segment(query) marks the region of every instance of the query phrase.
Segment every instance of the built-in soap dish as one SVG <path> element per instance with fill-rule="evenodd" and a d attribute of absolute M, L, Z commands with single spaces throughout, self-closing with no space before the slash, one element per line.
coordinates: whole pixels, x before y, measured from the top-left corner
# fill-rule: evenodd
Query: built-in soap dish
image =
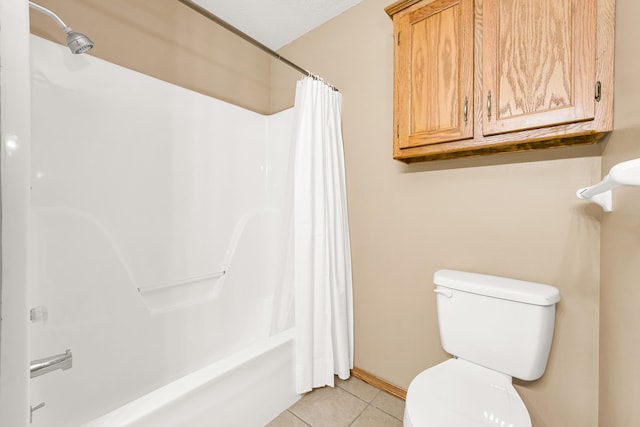
<path fill-rule="evenodd" d="M 222 287 L 223 279 L 226 274 L 226 269 L 219 272 L 185 279 L 171 283 L 153 286 L 148 286 L 138 287 L 137 289 L 148 309 L 153 313 L 167 312 L 215 298 L 219 293 Z"/>

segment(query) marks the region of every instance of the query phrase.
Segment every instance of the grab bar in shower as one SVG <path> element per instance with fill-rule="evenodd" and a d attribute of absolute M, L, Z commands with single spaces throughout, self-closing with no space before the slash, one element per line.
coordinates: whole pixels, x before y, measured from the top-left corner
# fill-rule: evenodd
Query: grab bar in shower
<path fill-rule="evenodd" d="M 603 178 L 601 182 L 589 187 L 582 188 L 577 191 L 577 197 L 586 200 L 593 202 L 601 206 L 605 212 L 612 212 L 612 190 L 621 185 L 625 185 L 640 186 L 640 158 L 619 163 L 612 167 L 608 175 Z"/>
<path fill-rule="evenodd" d="M 215 273 L 201 276 L 193 277 L 172 283 L 164 285 L 158 286 L 137 287 L 138 292 L 142 294 L 154 292 L 171 288 L 183 286 L 203 281 L 220 278 L 226 274 L 226 270 Z"/>
<path fill-rule="evenodd" d="M 30 367 L 30 378 L 34 378 L 59 369 L 62 370 L 66 370 L 72 368 L 73 357 L 71 352 L 68 348 L 65 353 L 48 357 L 43 359 L 38 359 L 31 362 Z"/>

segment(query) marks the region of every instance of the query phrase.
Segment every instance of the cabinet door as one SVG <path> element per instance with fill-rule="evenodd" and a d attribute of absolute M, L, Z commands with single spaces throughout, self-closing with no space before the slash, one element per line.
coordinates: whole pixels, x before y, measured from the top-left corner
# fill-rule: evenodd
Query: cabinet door
<path fill-rule="evenodd" d="M 396 149 L 401 149 L 473 137 L 473 0 L 437 0 L 422 7 L 398 16 L 393 20 L 396 33 L 395 66 L 395 87 Z"/>
<path fill-rule="evenodd" d="M 482 33 L 483 65 L 482 75 L 483 135 L 489 135 L 594 119 L 596 15 L 596 0 L 483 0 Z"/>

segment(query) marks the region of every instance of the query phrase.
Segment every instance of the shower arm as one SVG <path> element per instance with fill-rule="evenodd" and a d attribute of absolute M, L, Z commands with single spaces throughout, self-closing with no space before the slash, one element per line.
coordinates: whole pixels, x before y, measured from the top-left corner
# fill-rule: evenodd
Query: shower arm
<path fill-rule="evenodd" d="M 73 30 L 63 22 L 63 21 L 60 17 L 50 10 L 33 2 L 29 1 L 29 7 L 49 16 L 67 33 Z"/>
<path fill-rule="evenodd" d="M 29 7 L 52 18 L 63 30 L 66 34 L 66 43 L 73 54 L 82 54 L 92 49 L 95 44 L 88 36 L 82 33 L 73 31 L 71 27 L 67 26 L 63 20 L 56 14 L 50 10 L 31 1 L 29 1 Z"/>

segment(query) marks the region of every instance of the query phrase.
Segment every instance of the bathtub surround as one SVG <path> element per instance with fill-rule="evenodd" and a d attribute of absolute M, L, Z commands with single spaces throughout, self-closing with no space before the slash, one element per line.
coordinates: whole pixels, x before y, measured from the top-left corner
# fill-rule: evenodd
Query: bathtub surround
<path fill-rule="evenodd" d="M 291 208 L 289 197 L 293 110 L 267 117 L 150 77 L 88 55 L 72 55 L 62 46 L 32 35 L 30 42 L 32 67 L 32 128 L 29 305 L 48 308 L 48 320 L 30 323 L 31 359 L 39 359 L 71 348 L 74 358 L 73 368 L 30 380 L 30 403 L 46 402 L 46 406 L 34 413 L 33 426 L 60 427 L 83 425 L 146 395 L 145 403 L 121 425 L 209 425 L 212 418 L 227 420 L 246 415 L 246 426 L 267 421 L 294 402 L 292 342 L 276 353 L 289 353 L 288 358 L 262 364 L 273 357 L 252 355 L 230 372 L 250 371 L 229 384 L 230 375 L 219 368 L 250 347 L 266 345 L 274 336 L 292 327 L 292 303 L 277 297 L 282 287 L 293 285 L 284 267 Z M 215 404 L 210 396 L 252 396 L 248 389 L 269 393 L 276 406 L 255 398 L 253 412 L 220 399 Z M 280 381 L 286 383 L 284 389 L 264 389 Z M 163 389 L 161 403 L 149 393 Z M 286 372 L 273 381 L 268 372 Z"/>
<path fill-rule="evenodd" d="M 301 393 L 309 392 L 312 388 L 334 385 L 334 373 L 342 379 L 347 379 L 353 366 L 353 314 L 351 262 L 343 151 L 341 112 L 341 94 L 320 80 L 308 77 L 297 82 L 295 106 L 295 163 L 294 220 L 295 315 L 297 332 L 296 349 L 296 392 Z"/>

